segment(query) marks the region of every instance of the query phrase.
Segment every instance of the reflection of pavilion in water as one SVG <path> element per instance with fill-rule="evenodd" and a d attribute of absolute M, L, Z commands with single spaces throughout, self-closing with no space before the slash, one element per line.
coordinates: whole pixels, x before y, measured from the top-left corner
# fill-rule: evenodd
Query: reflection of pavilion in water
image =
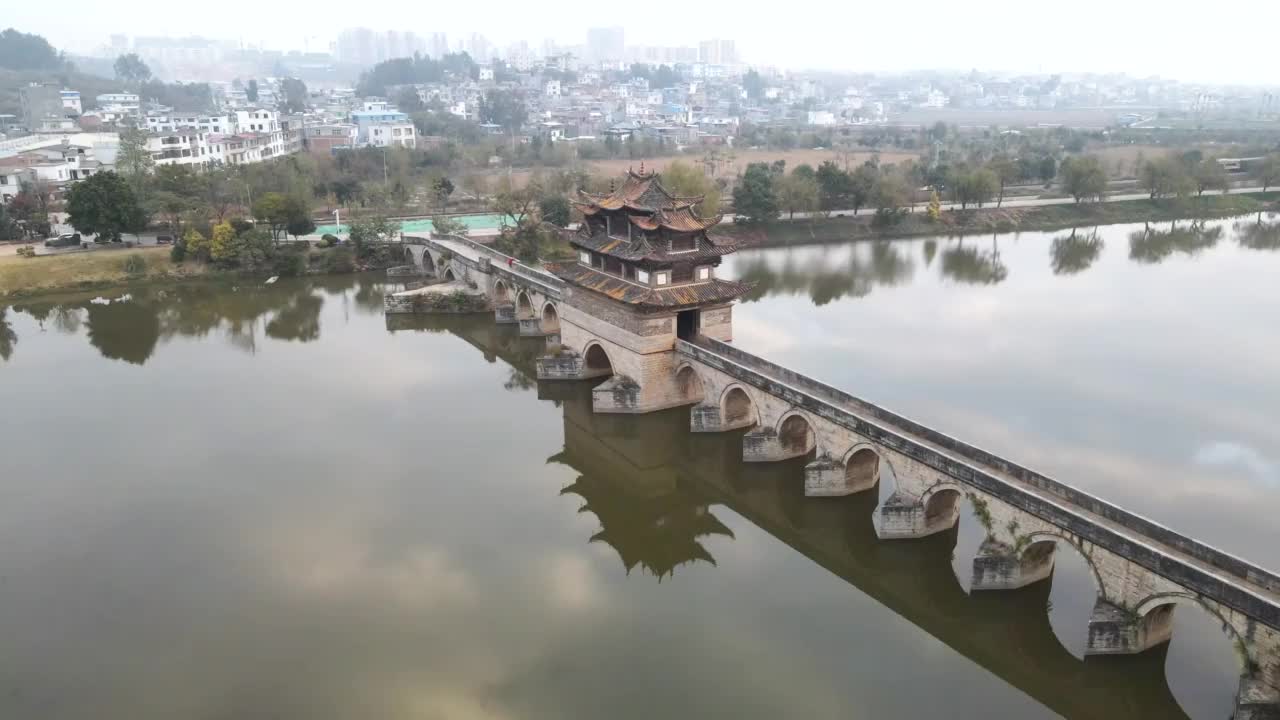
<path fill-rule="evenodd" d="M 875 492 L 836 498 L 806 498 L 798 478 L 806 459 L 764 464 L 742 462 L 742 433 L 689 434 L 689 411 L 685 407 L 641 415 L 594 414 L 588 384 L 537 383 L 540 398 L 556 401 L 564 413 L 564 450 L 551 458 L 576 470 L 580 476 L 562 492 L 577 494 L 601 525 L 589 540 L 613 546 L 628 570 L 638 566 L 662 579 L 685 563 L 715 563 L 704 543 L 709 536 L 733 537 L 715 515 L 715 505 L 723 505 L 1053 711 L 1068 718 L 1177 718 L 1186 716 L 1170 692 L 1164 670 L 1167 643 L 1137 655 L 1075 657 L 1061 644 L 1049 623 L 1047 608 L 1053 577 L 1012 592 L 965 592 L 952 570 L 951 555 L 956 542 L 956 530 L 905 543 L 879 541 L 872 520 L 877 501 Z M 515 331 L 480 319 L 411 317 L 387 319 L 392 328 L 452 331 L 493 359 L 508 361 L 517 373 L 532 375 L 534 359 L 543 351 L 540 339 L 520 339 Z"/>

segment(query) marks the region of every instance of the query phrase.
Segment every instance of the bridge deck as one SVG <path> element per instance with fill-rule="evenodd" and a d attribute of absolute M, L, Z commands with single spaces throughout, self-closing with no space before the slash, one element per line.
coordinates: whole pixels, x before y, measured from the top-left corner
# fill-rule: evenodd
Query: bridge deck
<path fill-rule="evenodd" d="M 1180 582 L 1280 630 L 1280 576 L 1191 539 L 1092 496 L 949 437 L 851 395 L 768 362 L 727 344 L 700 337 L 695 343 L 679 342 L 676 350 L 759 388 L 806 406 L 817 415 L 867 436 L 938 469 L 982 490 L 995 490 L 1012 503 L 1073 534 L 1117 553 L 1166 576 L 1175 569 L 1188 571 L 1177 574 Z"/>

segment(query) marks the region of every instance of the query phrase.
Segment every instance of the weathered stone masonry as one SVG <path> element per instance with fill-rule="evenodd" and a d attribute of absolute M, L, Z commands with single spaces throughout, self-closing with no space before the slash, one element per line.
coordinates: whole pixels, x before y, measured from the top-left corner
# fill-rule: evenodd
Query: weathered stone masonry
<path fill-rule="evenodd" d="M 550 352 L 536 363 L 539 380 L 605 379 L 591 390 L 594 412 L 637 413 L 689 405 L 691 432 L 742 431 L 743 460 L 756 463 L 808 457 L 802 482 L 808 496 L 844 495 L 876 489 L 883 465 L 895 482 L 876 519 L 880 539 L 918 538 L 954 527 L 963 501 L 972 503 L 987 535 L 973 564 L 973 589 L 979 591 L 1017 590 L 1051 576 L 1056 550 L 1069 547 L 1086 559 L 1097 586 L 1097 605 L 1087 630 L 1089 654 L 1137 653 L 1169 640 L 1174 605 L 1194 603 L 1220 620 L 1242 655 L 1243 669 L 1235 718 L 1280 718 L 1280 576 L 1064 484 L 727 344 L 731 338 L 732 300 L 709 292 L 705 301 L 692 300 L 698 311 L 693 334 L 677 325 L 687 306 L 636 308 L 614 300 L 634 291 L 593 270 L 568 269 L 561 278 L 523 265 L 465 238 L 406 239 L 410 254 L 428 277 L 446 273 L 484 289 L 495 305 L 495 322 L 519 322 L 522 334 L 546 335 Z M 664 291 L 668 297 L 698 298 L 696 278 L 689 293 Z M 611 252 L 616 246 L 594 239 L 583 246 Z M 608 198 L 593 201 L 607 207 Z"/>

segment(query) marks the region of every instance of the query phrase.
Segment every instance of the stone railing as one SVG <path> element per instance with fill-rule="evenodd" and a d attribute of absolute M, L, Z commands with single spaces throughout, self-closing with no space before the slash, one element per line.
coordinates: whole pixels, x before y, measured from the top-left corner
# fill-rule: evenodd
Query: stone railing
<path fill-rule="evenodd" d="M 678 340 L 675 347 L 679 353 L 735 377 L 756 388 L 785 399 L 1001 499 L 1054 524 L 1275 627 L 1280 629 L 1280 602 L 1241 585 L 1230 585 L 1187 558 L 1203 563 L 1228 576 L 1271 593 L 1280 592 L 1280 576 L 1101 499 L 837 389 L 719 341 L 701 337 L 693 342 Z M 1108 522 L 1134 533 L 1137 539 L 1115 530 Z M 1156 543 L 1177 552 L 1173 553 L 1148 543 Z M 1041 493 L 1047 494 L 1059 503 L 1048 501 Z M 1107 522 L 1100 522 L 1083 513 L 1091 514 Z M 994 473 L 1010 477 L 1015 483 Z"/>

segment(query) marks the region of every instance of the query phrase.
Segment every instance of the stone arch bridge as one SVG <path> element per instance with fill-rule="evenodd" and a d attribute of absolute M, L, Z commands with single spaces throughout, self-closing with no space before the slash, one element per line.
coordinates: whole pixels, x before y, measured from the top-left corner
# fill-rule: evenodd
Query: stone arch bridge
<path fill-rule="evenodd" d="M 770 462 L 807 458 L 802 478 L 796 479 L 810 496 L 850 495 L 878 488 L 882 466 L 892 469 L 893 491 L 877 512 L 877 532 L 882 541 L 922 538 L 954 527 L 963 501 L 970 501 L 987 534 L 973 565 L 973 590 L 1014 591 L 1050 577 L 1057 551 L 1079 552 L 1092 570 L 1098 596 L 1088 630 L 1088 654 L 1134 654 L 1170 640 L 1174 606 L 1193 603 L 1217 618 L 1236 646 L 1242 669 L 1235 719 L 1280 720 L 1280 575 L 1218 550 L 1070 486 L 703 334 L 689 341 L 672 338 L 667 346 L 640 357 L 603 337 L 591 336 L 591 323 L 573 327 L 576 351 L 539 359 L 539 378 L 610 378 L 592 391 L 595 412 L 637 412 L 626 405 L 625 394 L 635 391 L 626 371 L 631 366 L 659 367 L 665 376 L 666 407 L 689 405 L 692 433 L 741 432 L 743 461 Z M 519 323 L 521 335 L 540 335 L 559 346 L 562 299 L 574 292 L 557 278 L 463 237 L 405 238 L 405 254 L 427 276 L 469 283 L 490 297 L 497 322 Z"/>

